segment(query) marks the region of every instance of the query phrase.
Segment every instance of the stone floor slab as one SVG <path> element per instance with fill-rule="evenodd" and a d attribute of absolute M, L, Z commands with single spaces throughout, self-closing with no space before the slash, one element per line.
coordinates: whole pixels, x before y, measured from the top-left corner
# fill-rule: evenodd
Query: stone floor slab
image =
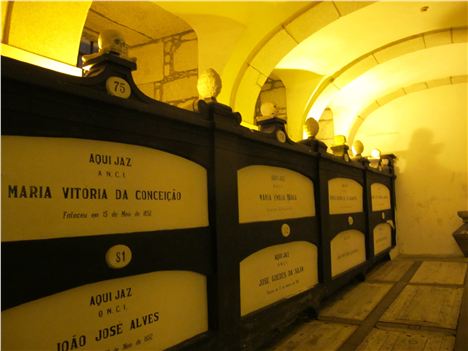
<path fill-rule="evenodd" d="M 411 280 L 410 283 L 437 284 L 459 285 L 463 285 L 467 268 L 467 264 L 462 262 L 452 262 L 430 261 L 424 261 L 416 273 Z"/>
<path fill-rule="evenodd" d="M 455 329 L 457 325 L 457 321 L 463 294 L 463 288 L 415 285 L 407 285 L 404 289 L 384 314 L 380 320 L 385 322 L 398 323 Z"/>
<path fill-rule="evenodd" d="M 388 261 L 376 267 L 370 272 L 366 278 L 366 280 L 371 281 L 376 281 L 395 282 L 399 281 L 412 265 L 415 262 L 407 260 L 395 260 L 393 261 Z"/>
<path fill-rule="evenodd" d="M 422 351 L 452 351 L 455 343 L 455 337 L 445 334 L 424 332 L 404 331 L 389 330 L 373 329 L 372 331 L 358 348 L 357 351 L 380 351 L 387 350 Z"/>
<path fill-rule="evenodd" d="M 282 340 L 272 351 L 324 351 L 322 350 L 332 351 L 337 350 L 354 331 L 358 327 L 351 325 L 316 321 L 312 321 L 303 325 L 294 332 L 294 334 Z"/>
<path fill-rule="evenodd" d="M 333 317 L 357 320 L 364 320 L 385 295 L 392 286 L 392 284 L 382 283 L 373 283 L 365 282 L 344 291 L 330 300 L 320 313 L 319 318 L 326 317 Z"/>

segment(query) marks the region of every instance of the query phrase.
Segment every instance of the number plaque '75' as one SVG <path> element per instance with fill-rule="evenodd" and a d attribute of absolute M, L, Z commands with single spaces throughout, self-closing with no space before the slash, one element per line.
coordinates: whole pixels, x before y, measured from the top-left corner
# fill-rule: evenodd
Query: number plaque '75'
<path fill-rule="evenodd" d="M 119 77 L 114 76 L 110 76 L 106 81 L 106 89 L 109 95 L 110 95 L 126 99 L 130 97 L 131 93 L 131 89 L 130 86 L 127 81 Z"/>

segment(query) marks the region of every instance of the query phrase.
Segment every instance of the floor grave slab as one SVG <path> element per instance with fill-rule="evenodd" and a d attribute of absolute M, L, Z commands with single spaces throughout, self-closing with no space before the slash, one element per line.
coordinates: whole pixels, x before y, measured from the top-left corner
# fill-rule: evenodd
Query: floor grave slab
<path fill-rule="evenodd" d="M 407 285 L 397 298 L 379 320 L 385 322 L 436 327 L 443 328 L 455 329 L 457 325 L 457 321 L 463 294 L 463 288 L 418 285 Z"/>
<path fill-rule="evenodd" d="M 324 318 L 331 317 L 363 321 L 368 315 L 381 300 L 392 286 L 392 284 L 363 282 L 351 288 L 346 290 L 332 298 L 329 301 L 320 313 L 319 318 Z"/>
<path fill-rule="evenodd" d="M 403 331 L 377 329 L 373 329 L 372 331 L 358 348 L 357 351 L 374 351 L 393 350 L 416 351 L 452 351 L 454 347 L 455 337 L 450 335 L 439 333 L 420 332 L 401 330 Z"/>
<path fill-rule="evenodd" d="M 294 334 L 282 340 L 272 351 L 324 351 L 322 350 L 332 351 L 337 350 L 355 330 L 357 326 L 335 323 L 316 321 L 312 321 L 303 325 L 296 330 Z"/>
<path fill-rule="evenodd" d="M 462 262 L 452 262 L 430 261 L 424 261 L 411 280 L 410 283 L 437 284 L 459 285 L 463 285 L 467 268 L 467 264 Z"/>
<path fill-rule="evenodd" d="M 393 261 L 388 261 L 378 266 L 374 269 L 367 275 L 366 280 L 372 281 L 376 281 L 395 282 L 399 281 L 412 265 L 415 262 L 407 260 L 395 260 Z"/>

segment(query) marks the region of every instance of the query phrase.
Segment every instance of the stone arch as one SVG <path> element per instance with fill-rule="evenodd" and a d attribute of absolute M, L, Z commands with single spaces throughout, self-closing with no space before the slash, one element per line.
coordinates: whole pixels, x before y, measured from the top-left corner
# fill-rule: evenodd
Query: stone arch
<path fill-rule="evenodd" d="M 351 127 L 348 139 L 350 145 L 352 144 L 357 133 L 360 127 L 368 116 L 378 109 L 391 102 L 406 95 L 428 89 L 431 89 L 446 85 L 451 85 L 465 83 L 468 81 L 468 75 L 462 75 L 458 76 L 454 76 L 416 83 L 409 86 L 403 87 L 392 92 L 373 101 L 368 105 L 359 113 Z"/>
<path fill-rule="evenodd" d="M 256 100 L 263 85 L 280 60 L 297 45 L 314 33 L 332 22 L 365 6 L 372 4 L 374 2 L 361 2 L 357 3 L 337 2 L 320 2 L 313 3 L 302 11 L 291 18 L 283 22 L 265 38 L 249 56 L 242 68 L 239 72 L 233 84 L 230 99 L 230 104 L 233 108 L 241 113 L 244 119 L 251 123 L 253 119 Z"/>
<path fill-rule="evenodd" d="M 316 114 L 321 115 L 320 106 L 326 107 L 327 103 L 320 103 L 320 98 L 327 100 L 328 96 L 338 91 L 364 72 L 376 66 L 384 63 L 396 57 L 416 51 L 425 49 L 436 46 L 458 43 L 467 41 L 466 32 L 468 27 L 461 27 L 459 28 L 449 28 L 422 33 L 398 40 L 376 49 L 363 55 L 342 68 L 322 81 L 311 98 L 306 109 L 308 112 L 312 109 L 316 103 L 319 107 Z"/>

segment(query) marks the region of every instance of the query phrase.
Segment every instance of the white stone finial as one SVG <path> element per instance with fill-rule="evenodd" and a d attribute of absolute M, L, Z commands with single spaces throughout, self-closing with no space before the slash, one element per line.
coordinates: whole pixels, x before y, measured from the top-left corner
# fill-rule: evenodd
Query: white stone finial
<path fill-rule="evenodd" d="M 381 157 L 381 151 L 379 149 L 375 148 L 371 150 L 371 158 L 376 159 L 380 159 Z"/>
<path fill-rule="evenodd" d="M 137 58 L 132 58 L 128 57 L 128 46 L 125 41 L 123 35 L 119 31 L 112 29 L 104 30 L 99 34 L 98 42 L 99 52 L 87 55 L 83 55 L 83 64 L 90 60 L 96 58 L 105 54 L 111 53 L 120 57 L 127 60 L 135 62 Z"/>
<path fill-rule="evenodd" d="M 263 117 L 262 119 L 272 118 L 277 116 L 278 112 L 278 110 L 275 104 L 271 102 L 264 102 L 261 104 L 260 111 Z"/>
<path fill-rule="evenodd" d="M 363 151 L 364 151 L 364 147 L 363 143 L 359 140 L 355 140 L 352 146 L 352 150 L 354 155 L 358 157 L 360 157 L 361 156 Z"/>
<path fill-rule="evenodd" d="M 343 135 L 335 135 L 334 138 L 334 145 L 336 146 L 345 145 L 346 143 L 346 137 Z"/>
<path fill-rule="evenodd" d="M 379 149 L 375 148 L 371 150 L 371 154 L 369 158 L 368 159 L 370 162 L 370 167 L 375 168 L 381 169 L 382 168 L 381 161 L 381 152 Z"/>
<path fill-rule="evenodd" d="M 98 38 L 99 53 L 103 54 L 104 53 L 114 53 L 120 56 L 126 57 L 128 54 L 128 47 L 126 43 L 122 34 L 118 31 L 113 29 L 108 29 L 110 30 L 105 30 L 101 32 Z"/>
<path fill-rule="evenodd" d="M 222 86 L 222 82 L 220 76 L 213 68 L 209 68 L 202 72 L 199 76 L 197 84 L 197 88 L 199 95 L 200 99 L 207 100 L 212 100 L 216 101 L 216 98 L 219 94 L 221 90 Z"/>
<path fill-rule="evenodd" d="M 306 129 L 308 137 L 311 138 L 315 138 L 319 130 L 319 124 L 313 117 L 306 119 L 305 124 Z"/>

